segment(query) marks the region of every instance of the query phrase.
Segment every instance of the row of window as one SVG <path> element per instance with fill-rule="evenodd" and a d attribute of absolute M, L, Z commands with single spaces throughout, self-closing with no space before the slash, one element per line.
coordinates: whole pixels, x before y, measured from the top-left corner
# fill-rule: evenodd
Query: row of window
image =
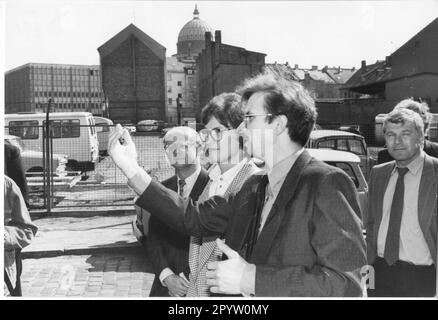
<path fill-rule="evenodd" d="M 52 138 L 71 138 L 80 136 L 80 120 L 69 119 L 67 120 L 50 120 L 49 123 L 51 124 L 52 134 Z M 9 134 L 21 137 L 23 139 L 39 139 L 39 130 L 38 121 L 9 121 Z M 46 121 L 43 121 L 43 128 L 45 127 Z"/>
<path fill-rule="evenodd" d="M 101 109 L 101 104 L 99 103 L 54 103 L 53 102 L 52 107 L 55 111 L 58 110 L 74 110 L 81 109 L 85 110 L 90 109 Z M 44 111 L 46 110 L 46 103 L 42 104 L 40 104 L 36 107 Z"/>
<path fill-rule="evenodd" d="M 97 98 L 102 96 L 100 92 L 76 92 L 64 91 L 56 92 L 58 91 L 53 92 L 47 91 L 36 91 L 35 93 L 35 97 L 84 97 L 84 98 L 89 97 L 93 97 Z"/>
<path fill-rule="evenodd" d="M 99 74 L 99 70 L 93 69 L 83 68 L 85 69 L 77 69 L 69 67 L 61 68 L 53 67 L 53 69 L 49 66 L 50 67 L 33 67 L 33 73 L 43 75 L 47 74 L 51 74 L 53 70 L 53 74 L 71 75 L 69 74 L 81 76 L 80 75 L 86 76 L 90 75 L 91 76 L 98 76 Z"/>

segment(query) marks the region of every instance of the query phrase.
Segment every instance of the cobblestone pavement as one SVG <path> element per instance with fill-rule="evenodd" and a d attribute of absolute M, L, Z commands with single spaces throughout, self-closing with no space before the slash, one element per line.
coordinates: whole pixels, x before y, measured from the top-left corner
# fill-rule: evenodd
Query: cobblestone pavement
<path fill-rule="evenodd" d="M 139 253 L 121 254 L 69 255 L 49 258 L 29 259 L 23 259 L 23 268 L 22 281 L 23 297 L 129 297 L 148 297 L 154 276 L 144 255 L 139 250 Z"/>

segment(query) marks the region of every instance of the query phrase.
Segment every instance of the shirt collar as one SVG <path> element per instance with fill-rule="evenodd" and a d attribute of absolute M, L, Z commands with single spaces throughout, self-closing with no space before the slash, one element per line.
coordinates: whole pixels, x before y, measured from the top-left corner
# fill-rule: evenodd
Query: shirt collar
<path fill-rule="evenodd" d="M 281 187 L 282 183 L 285 179 L 288 173 L 291 169 L 297 159 L 302 153 L 305 150 L 302 148 L 288 156 L 276 164 L 268 173 L 268 177 L 270 189 L 275 193 L 279 191 L 278 188 Z"/>
<path fill-rule="evenodd" d="M 423 150 L 421 150 L 420 154 L 412 161 L 407 165 L 407 167 L 409 171 L 412 175 L 416 175 L 422 167 L 424 162 L 425 154 Z M 392 173 L 393 175 L 396 171 L 397 167 L 396 162 L 395 164 Z"/>
<path fill-rule="evenodd" d="M 220 178 L 222 178 L 224 181 L 231 182 L 239 171 L 242 169 L 246 162 L 249 160 L 245 158 L 240 162 L 236 165 L 228 170 L 226 172 L 222 173 L 218 164 L 215 164 L 213 168 L 210 170 L 209 175 L 210 179 L 214 181 Z"/>
<path fill-rule="evenodd" d="M 186 184 L 184 185 L 188 186 L 191 186 L 197 179 L 199 175 L 201 170 L 201 166 L 199 166 L 196 170 L 195 172 L 185 179 L 184 180 Z M 178 177 L 177 176 L 178 184 L 181 179 Z"/>

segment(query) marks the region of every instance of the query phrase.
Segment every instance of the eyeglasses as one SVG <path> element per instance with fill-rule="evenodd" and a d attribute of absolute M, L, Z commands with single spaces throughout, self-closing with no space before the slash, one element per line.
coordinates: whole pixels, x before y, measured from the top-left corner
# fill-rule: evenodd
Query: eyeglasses
<path fill-rule="evenodd" d="M 272 114 L 268 113 L 270 114 L 245 114 L 244 116 L 245 128 L 248 128 L 248 124 L 252 122 L 254 118 L 258 116 L 271 117 L 274 115 Z"/>
<path fill-rule="evenodd" d="M 199 134 L 202 141 L 205 142 L 207 141 L 209 135 L 214 141 L 219 141 L 222 139 L 223 133 L 223 132 L 228 131 L 235 130 L 233 129 L 228 129 L 215 128 L 211 129 L 203 129 L 199 131 Z"/>

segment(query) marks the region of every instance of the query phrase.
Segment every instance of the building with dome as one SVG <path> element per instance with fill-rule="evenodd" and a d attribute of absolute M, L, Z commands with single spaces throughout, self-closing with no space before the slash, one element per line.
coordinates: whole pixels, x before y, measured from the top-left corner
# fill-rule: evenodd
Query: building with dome
<path fill-rule="evenodd" d="M 207 22 L 199 18 L 199 12 L 195 4 L 195 9 L 193 13 L 193 19 L 186 23 L 180 31 L 178 36 L 177 49 L 177 55 L 178 60 L 194 60 L 205 47 L 205 33 L 208 32 L 212 33 L 213 29 L 209 26 Z"/>

